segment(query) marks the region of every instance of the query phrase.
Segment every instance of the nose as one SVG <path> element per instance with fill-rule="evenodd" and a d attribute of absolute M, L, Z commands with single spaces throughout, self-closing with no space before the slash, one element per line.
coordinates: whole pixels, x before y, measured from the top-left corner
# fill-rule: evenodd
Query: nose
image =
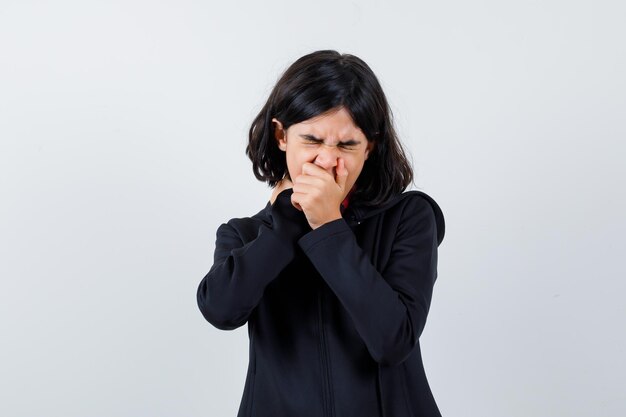
<path fill-rule="evenodd" d="M 321 144 L 320 148 L 314 163 L 332 174 L 334 169 L 337 165 L 338 153 L 337 147 L 331 145 Z"/>

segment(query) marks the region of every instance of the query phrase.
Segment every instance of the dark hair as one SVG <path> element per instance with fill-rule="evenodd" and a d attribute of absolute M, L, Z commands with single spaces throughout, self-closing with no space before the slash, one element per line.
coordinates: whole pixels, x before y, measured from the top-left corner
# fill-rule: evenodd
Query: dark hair
<path fill-rule="evenodd" d="M 282 75 L 272 91 L 266 103 L 251 125 L 246 153 L 253 163 L 253 170 L 255 177 L 273 187 L 288 173 L 285 153 L 279 149 L 275 137 L 272 118 L 280 119 L 284 129 L 339 107 L 344 107 L 368 140 L 376 142 L 356 182 L 356 188 L 350 199 L 364 205 L 375 205 L 385 202 L 394 194 L 403 192 L 413 180 L 413 171 L 398 138 L 392 122 L 392 113 L 379 81 L 368 65 L 358 57 L 350 54 L 342 54 L 333 50 L 321 50 L 303 56 L 294 62 Z"/>

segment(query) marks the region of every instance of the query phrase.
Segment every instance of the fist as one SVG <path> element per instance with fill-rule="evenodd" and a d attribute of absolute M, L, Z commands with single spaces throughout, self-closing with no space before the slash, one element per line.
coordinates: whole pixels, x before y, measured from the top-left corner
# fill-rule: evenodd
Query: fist
<path fill-rule="evenodd" d="M 291 199 L 294 205 L 305 213 L 307 219 L 312 229 L 315 229 L 326 223 L 341 218 L 340 205 L 347 193 L 346 186 L 346 182 L 348 175 L 343 158 L 339 158 L 335 175 L 330 173 L 321 167 L 312 163 L 305 163 L 302 167 L 302 173 L 294 179 L 293 188 L 293 193 Z"/>

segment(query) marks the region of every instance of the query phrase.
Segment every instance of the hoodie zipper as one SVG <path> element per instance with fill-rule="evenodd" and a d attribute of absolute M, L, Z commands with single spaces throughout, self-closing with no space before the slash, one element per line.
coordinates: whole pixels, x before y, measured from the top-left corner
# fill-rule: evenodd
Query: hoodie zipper
<path fill-rule="evenodd" d="M 324 415 L 330 417 L 334 417 L 334 412 L 332 390 L 330 384 L 330 370 L 329 361 L 323 315 L 323 296 L 324 292 L 323 287 L 320 290 L 318 298 L 318 316 L 319 320 L 320 348 L 322 367 L 322 377 L 323 381 L 322 386 Z"/>

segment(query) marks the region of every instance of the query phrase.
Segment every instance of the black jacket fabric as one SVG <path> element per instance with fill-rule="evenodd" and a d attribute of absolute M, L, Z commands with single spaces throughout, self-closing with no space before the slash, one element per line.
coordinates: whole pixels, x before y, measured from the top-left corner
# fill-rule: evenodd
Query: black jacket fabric
<path fill-rule="evenodd" d="M 398 195 L 379 207 L 369 208 L 352 201 L 341 217 L 312 231 L 303 214 L 290 204 L 291 188 L 280 193 L 275 201 L 250 218 L 234 218 L 218 227 L 213 266 L 198 286 L 197 302 L 204 317 L 217 329 L 230 330 L 248 323 L 249 345 L 249 364 L 238 417 L 432 417 L 441 416 L 428 384 L 421 357 L 419 338 L 425 326 L 437 273 L 438 246 L 443 241 L 445 226 L 442 211 L 431 197 L 420 191 L 408 191 Z"/>

